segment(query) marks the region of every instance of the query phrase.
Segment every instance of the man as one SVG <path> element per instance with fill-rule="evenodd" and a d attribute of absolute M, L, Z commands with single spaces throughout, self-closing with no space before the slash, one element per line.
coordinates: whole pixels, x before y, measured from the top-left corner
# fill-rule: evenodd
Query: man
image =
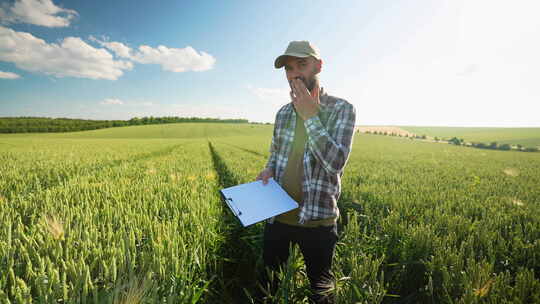
<path fill-rule="evenodd" d="M 262 180 L 265 185 L 271 176 L 299 203 L 299 208 L 270 219 L 265 226 L 263 246 L 263 258 L 265 265 L 275 271 L 285 263 L 289 255 L 289 245 L 298 244 L 303 255 L 312 292 L 311 302 L 316 303 L 333 303 L 334 296 L 331 292 L 334 278 L 331 273 L 331 267 L 335 246 L 338 239 L 336 222 L 339 216 L 337 202 L 341 189 L 341 177 L 351 149 L 355 123 L 355 108 L 345 100 L 327 94 L 320 88 L 318 75 L 321 71 L 322 61 L 316 48 L 307 41 L 291 41 L 284 54 L 275 59 L 275 68 L 285 67 L 285 73 L 291 89 L 291 102 L 283 106 L 277 113 L 270 151 L 271 155 L 264 170 L 257 176 L 257 180 Z"/>

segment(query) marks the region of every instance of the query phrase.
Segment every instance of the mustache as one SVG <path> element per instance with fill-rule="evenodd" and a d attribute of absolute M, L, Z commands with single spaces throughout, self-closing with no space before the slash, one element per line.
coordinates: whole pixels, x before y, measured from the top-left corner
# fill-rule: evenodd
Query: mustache
<path fill-rule="evenodd" d="M 290 89 L 293 90 L 292 85 L 292 80 L 301 80 L 307 88 L 311 90 L 310 86 L 311 87 L 312 86 L 311 83 L 308 82 L 307 79 L 301 76 L 297 76 L 299 77 L 295 77 L 295 78 L 288 81 L 289 83 Z"/>
<path fill-rule="evenodd" d="M 319 80 L 316 74 L 309 82 L 306 78 L 305 78 L 301 76 L 295 77 L 295 78 L 288 81 L 291 91 L 294 91 L 292 87 L 292 80 L 297 79 L 302 80 L 302 81 L 308 90 L 311 91 L 319 81 Z"/>
<path fill-rule="evenodd" d="M 306 83 L 306 79 L 303 77 L 299 76 L 297 77 L 296 77 L 288 81 L 291 88 L 292 90 L 292 80 L 302 80 L 303 83 L 304 81 L 304 85 Z"/>

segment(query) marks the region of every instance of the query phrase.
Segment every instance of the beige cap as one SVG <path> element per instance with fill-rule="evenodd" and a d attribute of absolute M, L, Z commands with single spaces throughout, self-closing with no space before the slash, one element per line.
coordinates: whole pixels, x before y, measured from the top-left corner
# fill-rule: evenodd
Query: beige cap
<path fill-rule="evenodd" d="M 309 41 L 291 41 L 288 46 L 284 54 L 276 58 L 275 63 L 275 68 L 279 69 L 285 65 L 286 56 L 300 57 L 303 58 L 307 57 L 312 56 L 317 59 L 320 59 L 320 55 L 316 47 L 312 45 Z"/>

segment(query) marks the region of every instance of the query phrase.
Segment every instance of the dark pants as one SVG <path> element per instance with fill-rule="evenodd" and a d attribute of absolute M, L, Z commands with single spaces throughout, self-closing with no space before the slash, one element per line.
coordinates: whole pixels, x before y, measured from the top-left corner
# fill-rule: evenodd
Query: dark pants
<path fill-rule="evenodd" d="M 298 244 L 304 259 L 312 293 L 312 297 L 310 299 L 312 303 L 334 303 L 334 295 L 327 292 L 333 288 L 333 276 L 331 272 L 331 266 L 336 243 L 338 239 L 337 229 L 337 225 L 327 227 L 323 226 L 312 228 L 298 227 L 285 224 L 276 221 L 272 224 L 266 223 L 264 233 L 263 254 L 263 258 L 265 266 L 275 271 L 282 267 L 289 257 L 289 249 L 290 245 Z M 276 282 L 266 282 L 271 284 Z"/>

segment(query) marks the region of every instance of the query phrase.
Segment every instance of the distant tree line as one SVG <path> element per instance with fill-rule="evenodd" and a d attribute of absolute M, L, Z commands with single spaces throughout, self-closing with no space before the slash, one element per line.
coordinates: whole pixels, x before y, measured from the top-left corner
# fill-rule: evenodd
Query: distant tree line
<path fill-rule="evenodd" d="M 466 142 L 461 138 L 453 137 L 449 139 L 442 139 L 435 137 L 432 139 L 437 142 L 444 141 L 448 142 L 450 144 L 462 146 L 478 148 L 482 149 L 503 150 L 505 151 L 514 150 L 525 152 L 539 152 L 540 149 L 537 147 L 525 147 L 519 144 L 514 147 L 509 144 L 499 144 L 496 142 L 487 143 L 475 142 Z M 382 135 L 389 136 L 397 136 L 401 137 L 403 135 L 392 132 L 382 131 L 365 131 L 366 134 Z M 405 134 L 403 136 L 412 139 L 427 139 L 427 135 L 411 135 Z"/>
<path fill-rule="evenodd" d="M 368 134 L 391 136 L 405 137 L 411 139 L 427 139 L 427 136 L 425 135 L 416 135 L 412 134 L 410 135 L 406 133 L 404 134 L 394 132 L 382 131 L 370 131 L 368 130 L 364 132 L 367 134 Z"/>
<path fill-rule="evenodd" d="M 163 117 L 151 117 L 135 117 L 128 120 L 91 120 L 63 118 L 31 117 L 0 117 L 0 133 L 24 133 L 47 132 L 67 132 L 91 130 L 114 127 L 130 126 L 135 125 L 161 124 L 170 123 L 200 122 L 239 123 L 248 123 L 247 119 L 220 119 L 214 118 L 182 117 L 171 116 Z"/>
<path fill-rule="evenodd" d="M 506 143 L 504 144 L 500 144 L 494 141 L 489 143 L 475 142 L 463 142 L 465 140 L 454 137 L 447 141 L 450 144 L 459 145 L 477 148 L 484 149 L 501 150 L 508 151 L 513 149 L 518 151 L 529 152 L 537 152 L 539 151 L 538 147 L 525 147 L 518 143 L 514 148 L 511 144 Z"/>

